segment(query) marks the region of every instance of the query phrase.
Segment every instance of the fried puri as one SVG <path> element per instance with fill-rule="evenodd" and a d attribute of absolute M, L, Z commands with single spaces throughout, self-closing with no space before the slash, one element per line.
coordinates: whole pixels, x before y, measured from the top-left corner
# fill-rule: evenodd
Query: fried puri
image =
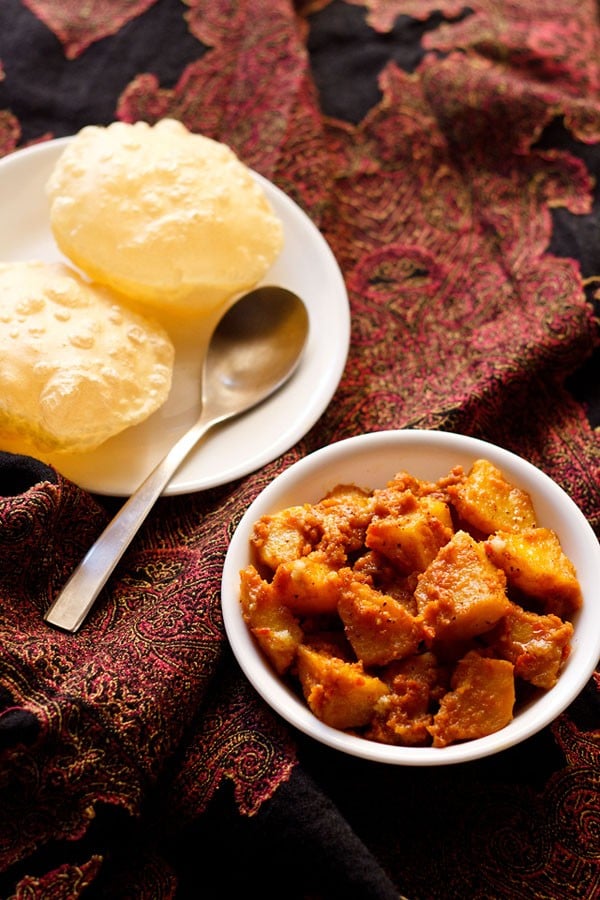
<path fill-rule="evenodd" d="M 127 427 L 140 423 L 163 404 L 170 390 L 174 357 L 172 341 L 161 326 L 119 303 L 114 293 L 105 287 L 90 284 L 63 263 L 14 262 L 0 264 L 0 433 L 14 451 L 80 452 L 92 450 Z"/>
<path fill-rule="evenodd" d="M 109 286 L 139 304 L 167 313 L 202 315 L 262 279 L 283 247 L 283 227 L 256 178 L 227 145 L 189 131 L 179 121 L 164 119 L 153 126 L 141 121 L 131 124 L 116 122 L 106 127 L 90 126 L 83 128 L 68 145 L 54 167 L 47 185 L 52 233 L 62 253 L 93 280 Z"/>

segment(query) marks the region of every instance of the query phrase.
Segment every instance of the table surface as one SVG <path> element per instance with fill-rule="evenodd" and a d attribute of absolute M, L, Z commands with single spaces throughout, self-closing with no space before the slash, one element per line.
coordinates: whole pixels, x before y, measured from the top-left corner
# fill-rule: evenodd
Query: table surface
<path fill-rule="evenodd" d="M 350 350 L 339 386 L 321 417 L 295 445 L 258 471 L 226 485 L 159 500 L 85 625 L 75 637 L 45 627 L 41 613 L 121 500 L 93 495 L 39 460 L 0 453 L 0 891 L 2 897 L 226 897 L 246 893 L 292 898 L 592 898 L 600 892 L 598 812 L 599 674 L 557 721 L 520 746 L 474 763 L 437 769 L 387 766 L 345 757 L 293 731 L 271 713 L 239 672 L 223 631 L 219 601 L 220 574 L 229 539 L 249 503 L 280 472 L 311 451 L 354 434 L 391 428 L 436 428 L 480 437 L 520 454 L 547 472 L 570 494 L 600 535 L 600 402 L 598 305 L 600 270 L 600 167 L 599 16 L 593 0 L 455 3 L 450 0 L 236 0 L 132 0 L 83 4 L 74 0 L 4 0 L 0 7 L 0 155 L 75 132 L 87 124 L 171 118 L 231 146 L 243 161 L 283 190 L 309 216 L 331 247 L 347 286 L 351 316 Z"/>

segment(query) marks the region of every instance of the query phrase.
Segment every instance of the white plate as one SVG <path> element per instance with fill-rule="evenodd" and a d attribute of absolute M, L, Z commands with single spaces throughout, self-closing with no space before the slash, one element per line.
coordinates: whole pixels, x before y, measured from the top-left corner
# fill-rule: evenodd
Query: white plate
<path fill-rule="evenodd" d="M 283 251 L 263 281 L 295 290 L 305 301 L 310 316 L 310 334 L 302 362 L 290 382 L 264 404 L 208 434 L 179 469 L 164 493 L 174 495 L 215 487 L 255 471 L 293 446 L 314 424 L 325 409 L 338 386 L 346 361 L 350 337 L 350 316 L 347 293 L 339 267 L 325 239 L 304 212 L 277 187 L 256 174 L 284 227 L 285 242 Z M 193 335 L 188 328 L 172 334 L 176 350 L 172 392 L 164 406 L 143 423 L 110 439 L 95 451 L 84 454 L 43 456 L 44 460 L 55 465 L 60 472 L 85 489 L 104 495 L 128 496 L 198 416 L 203 333 Z M 64 138 L 23 149 L 0 160 L 0 261 L 34 260 L 65 261 L 51 236 L 45 186 L 51 171 L 69 138 Z"/>

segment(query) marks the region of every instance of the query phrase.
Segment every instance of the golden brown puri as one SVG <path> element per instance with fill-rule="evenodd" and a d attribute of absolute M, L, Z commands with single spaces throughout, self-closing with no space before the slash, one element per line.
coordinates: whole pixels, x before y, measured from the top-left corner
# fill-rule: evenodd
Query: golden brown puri
<path fill-rule="evenodd" d="M 52 233 L 62 253 L 93 280 L 110 286 L 137 303 L 167 312 L 197 316 L 205 313 L 261 280 L 283 247 L 283 227 L 256 178 L 227 145 L 188 131 L 180 121 L 164 119 L 155 124 L 115 122 L 106 127 L 88 126 L 77 133 L 58 159 L 47 185 Z"/>
<path fill-rule="evenodd" d="M 0 434 L 13 451 L 83 452 L 91 450 L 121 431 L 144 420 L 165 402 L 171 386 L 174 352 L 170 338 L 161 326 L 122 305 L 108 288 L 90 284 L 63 263 L 15 262 L 0 265 Z"/>

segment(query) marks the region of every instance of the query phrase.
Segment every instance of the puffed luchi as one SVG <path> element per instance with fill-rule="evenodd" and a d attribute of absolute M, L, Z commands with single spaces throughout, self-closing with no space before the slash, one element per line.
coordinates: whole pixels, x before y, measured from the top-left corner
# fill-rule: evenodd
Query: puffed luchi
<path fill-rule="evenodd" d="M 52 234 L 62 253 L 93 280 L 110 286 L 138 304 L 160 310 L 161 314 L 202 316 L 243 290 L 251 288 L 264 276 L 283 247 L 283 226 L 256 177 L 227 145 L 188 130 L 180 121 L 164 118 L 155 124 L 114 122 L 107 126 L 87 126 L 76 134 L 60 156 L 47 183 Z"/>
<path fill-rule="evenodd" d="M 82 452 L 91 450 L 127 427 L 140 423 L 165 402 L 171 386 L 175 348 L 161 325 L 120 304 L 114 293 L 105 287 L 90 283 L 64 263 L 29 262 L 0 263 L 0 433 L 15 452 Z"/>

